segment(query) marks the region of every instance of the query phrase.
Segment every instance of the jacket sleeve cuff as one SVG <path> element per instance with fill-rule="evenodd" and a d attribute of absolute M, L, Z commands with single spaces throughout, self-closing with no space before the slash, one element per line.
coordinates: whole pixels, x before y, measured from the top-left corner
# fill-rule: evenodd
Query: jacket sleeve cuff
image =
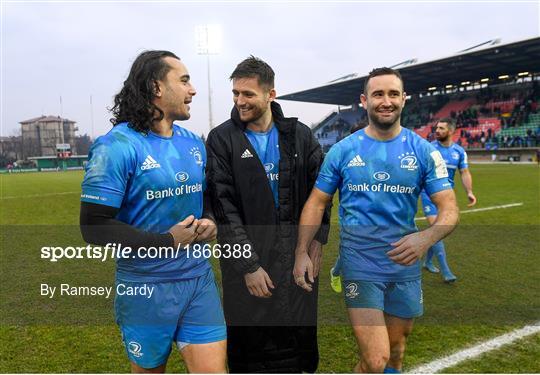
<path fill-rule="evenodd" d="M 258 254 L 252 251 L 250 258 L 222 258 L 221 262 L 226 262 L 239 274 L 243 276 L 249 273 L 255 272 L 260 266 L 260 260 Z"/>
<path fill-rule="evenodd" d="M 315 236 L 314 239 L 321 243 L 322 245 L 326 245 L 328 241 L 329 227 L 329 225 L 325 225 L 323 224 L 318 231 Z"/>
<path fill-rule="evenodd" d="M 208 211 L 203 213 L 202 218 L 205 218 L 211 220 L 217 225 L 217 222 L 215 217 L 212 212 Z"/>
<path fill-rule="evenodd" d="M 260 268 L 260 264 L 257 262 L 253 264 L 247 267 L 246 266 L 243 272 L 242 271 L 243 275 L 249 274 L 247 273 L 252 273 L 256 271 Z"/>

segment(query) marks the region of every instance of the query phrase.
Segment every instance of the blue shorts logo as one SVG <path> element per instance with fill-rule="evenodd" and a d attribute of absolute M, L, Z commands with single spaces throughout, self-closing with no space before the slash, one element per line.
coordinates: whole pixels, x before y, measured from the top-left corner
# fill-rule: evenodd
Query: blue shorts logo
<path fill-rule="evenodd" d="M 387 172 L 381 171 L 374 173 L 373 178 L 378 181 L 387 181 L 390 177 L 390 176 Z"/>
<path fill-rule="evenodd" d="M 348 298 L 354 298 L 358 296 L 360 294 L 356 291 L 358 290 L 358 286 L 356 283 L 352 282 L 345 287 L 345 288 L 347 291 L 345 295 Z"/>
<path fill-rule="evenodd" d="M 132 341 L 128 343 L 128 351 L 134 356 L 138 358 L 143 356 L 143 354 L 141 351 L 141 346 L 138 342 Z"/>
<path fill-rule="evenodd" d="M 189 178 L 189 176 L 187 172 L 178 172 L 177 174 L 176 172 L 175 178 L 177 181 L 182 182 L 182 183 L 187 181 Z"/>

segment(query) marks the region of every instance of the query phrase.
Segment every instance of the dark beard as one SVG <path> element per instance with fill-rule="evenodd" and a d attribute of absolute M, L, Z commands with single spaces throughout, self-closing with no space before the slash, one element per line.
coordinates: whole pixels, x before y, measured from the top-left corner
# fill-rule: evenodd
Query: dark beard
<path fill-rule="evenodd" d="M 254 122 L 258 120 L 263 116 L 265 112 L 258 109 L 256 110 L 252 110 L 252 117 L 248 119 L 244 120 L 240 114 L 240 110 L 237 108 L 241 121 L 247 123 Z"/>
<path fill-rule="evenodd" d="M 368 116 L 370 124 L 381 130 L 385 130 L 385 131 L 389 129 L 396 124 L 397 121 L 399 121 L 401 113 L 398 114 L 394 121 L 390 122 L 379 122 L 376 115 L 372 116 L 368 113 Z"/>
<path fill-rule="evenodd" d="M 439 142 L 444 143 L 450 138 L 450 135 L 447 135 L 447 136 L 443 138 L 438 138 L 436 135 L 436 138 Z"/>

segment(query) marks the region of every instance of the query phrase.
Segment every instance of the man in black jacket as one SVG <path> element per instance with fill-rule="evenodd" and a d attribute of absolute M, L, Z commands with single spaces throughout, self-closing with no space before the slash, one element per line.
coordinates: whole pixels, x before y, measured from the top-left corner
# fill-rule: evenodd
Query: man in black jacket
<path fill-rule="evenodd" d="M 300 214 L 316 179 L 322 158 L 321 148 L 308 127 L 294 118 L 285 118 L 279 105 L 275 102 L 274 73 L 271 67 L 263 61 L 252 56 L 239 64 L 232 74 L 234 107 L 230 119 L 211 131 L 207 141 L 208 162 L 207 167 L 207 181 L 219 230 L 218 242 L 223 246 L 241 246 L 242 250 L 250 249 L 239 257 L 232 256 L 220 259 L 223 283 L 224 309 L 228 327 L 228 363 L 230 372 L 314 372 L 318 364 L 318 352 L 316 327 L 317 311 L 317 293 L 307 293 L 298 287 L 293 280 L 294 251 Z M 309 253 L 314 262 L 316 275 L 320 266 L 322 244 L 326 243 L 328 231 L 326 224 L 310 246 Z M 325 213 L 325 223 L 329 223 L 329 212 Z"/>

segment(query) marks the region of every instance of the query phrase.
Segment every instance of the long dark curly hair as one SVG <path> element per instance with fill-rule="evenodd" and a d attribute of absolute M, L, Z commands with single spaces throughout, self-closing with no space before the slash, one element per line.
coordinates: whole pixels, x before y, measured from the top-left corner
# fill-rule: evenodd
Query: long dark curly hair
<path fill-rule="evenodd" d="M 153 121 L 160 121 L 164 115 L 163 111 L 152 103 L 154 98 L 158 80 L 162 80 L 167 74 L 171 68 L 164 60 L 165 57 L 171 57 L 180 60 L 174 53 L 168 51 L 154 50 L 142 52 L 135 60 L 120 92 L 114 98 L 114 106 L 109 109 L 114 117 L 110 119 L 113 126 L 124 122 L 128 122 L 129 126 L 140 132 L 147 133 L 150 131 Z"/>

